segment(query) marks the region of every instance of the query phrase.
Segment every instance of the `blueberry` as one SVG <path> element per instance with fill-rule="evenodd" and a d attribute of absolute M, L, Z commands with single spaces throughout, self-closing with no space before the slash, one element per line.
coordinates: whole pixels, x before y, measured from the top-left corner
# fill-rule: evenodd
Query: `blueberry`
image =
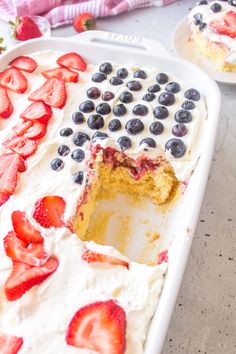
<path fill-rule="evenodd" d="M 168 109 L 166 107 L 162 106 L 159 106 L 155 107 L 155 108 L 153 112 L 155 118 L 160 119 L 164 119 L 168 117 L 169 113 Z"/>
<path fill-rule="evenodd" d="M 112 76 L 114 77 L 111 77 L 110 82 L 112 85 L 117 86 L 123 84 L 123 80 L 119 78 L 116 77 L 116 76 Z"/>
<path fill-rule="evenodd" d="M 133 77 L 136 78 L 146 79 L 147 77 L 147 75 L 145 71 L 141 70 L 138 70 L 134 72 Z"/>
<path fill-rule="evenodd" d="M 99 73 L 94 73 L 92 76 L 92 81 L 99 83 L 103 82 L 106 78 L 106 74 L 105 74 L 101 72 Z"/>
<path fill-rule="evenodd" d="M 113 110 L 113 114 L 116 116 L 124 116 L 122 115 L 126 114 L 127 110 L 125 106 L 123 105 L 125 104 L 118 104 L 114 106 Z"/>
<path fill-rule="evenodd" d="M 156 143 L 154 139 L 152 138 L 144 138 L 140 143 L 140 145 L 145 144 L 149 147 L 154 148 L 156 147 Z"/>
<path fill-rule="evenodd" d="M 102 116 L 98 114 L 95 114 L 91 115 L 88 119 L 87 123 L 90 129 L 100 129 L 104 127 L 104 120 Z"/>
<path fill-rule="evenodd" d="M 109 114 L 111 111 L 110 105 L 107 103 L 103 102 L 99 104 L 98 104 L 96 108 L 96 112 L 99 114 L 104 115 Z"/>
<path fill-rule="evenodd" d="M 85 154 L 83 150 L 81 149 L 76 149 L 72 152 L 71 157 L 71 158 L 77 162 L 81 162 L 85 157 Z"/>
<path fill-rule="evenodd" d="M 164 73 L 159 73 L 156 77 L 156 79 L 157 83 L 162 85 L 167 83 L 169 79 L 168 75 Z"/>
<path fill-rule="evenodd" d="M 167 84 L 165 88 L 166 91 L 171 92 L 176 94 L 177 93 L 181 90 L 181 89 L 180 85 L 176 82 L 171 82 Z"/>
<path fill-rule="evenodd" d="M 228 3 L 232 6 L 236 6 L 236 0 L 228 0 Z"/>
<path fill-rule="evenodd" d="M 67 137 L 73 134 L 73 132 L 72 128 L 68 127 L 64 128 L 60 130 L 60 135 L 64 137 Z"/>
<path fill-rule="evenodd" d="M 179 110 L 175 113 L 174 118 L 178 123 L 188 123 L 192 120 L 192 116 L 190 112 L 187 110 L 179 109 L 181 110 Z"/>
<path fill-rule="evenodd" d="M 186 90 L 184 95 L 185 97 L 186 98 L 190 100 L 196 101 L 200 100 L 200 93 L 195 89 L 191 88 L 191 89 Z"/>
<path fill-rule="evenodd" d="M 133 95 L 132 93 L 128 91 L 125 91 L 121 93 L 119 97 L 120 101 L 123 103 L 129 103 L 133 101 Z"/>
<path fill-rule="evenodd" d="M 197 2 L 197 5 L 207 5 L 208 3 L 208 1 L 204 0 L 199 0 L 201 1 Z"/>
<path fill-rule="evenodd" d="M 116 131 L 120 130 L 121 128 L 121 123 L 119 119 L 113 119 L 109 122 L 108 127 L 108 129 L 113 132 Z"/>
<path fill-rule="evenodd" d="M 182 123 L 180 123 L 176 124 L 175 126 L 173 126 L 172 130 L 172 134 L 178 137 L 184 137 L 182 136 L 186 135 L 187 131 L 187 129 L 186 125 Z"/>
<path fill-rule="evenodd" d="M 99 71 L 106 74 L 110 74 L 111 73 L 113 69 L 111 63 L 107 62 L 105 62 L 101 64 L 99 68 Z"/>
<path fill-rule="evenodd" d="M 162 123 L 158 121 L 155 121 L 157 122 L 153 122 L 150 126 L 149 129 L 151 133 L 155 135 L 159 135 L 162 134 L 162 133 L 164 129 L 164 127 Z"/>
<path fill-rule="evenodd" d="M 213 3 L 210 8 L 211 8 L 211 10 L 215 13 L 220 12 L 222 10 L 222 6 L 218 3 Z"/>
<path fill-rule="evenodd" d="M 182 107 L 183 109 L 188 110 L 192 110 L 196 107 L 194 102 L 189 100 L 187 100 L 183 102 Z"/>
<path fill-rule="evenodd" d="M 128 72 L 126 68 L 120 68 L 117 72 L 117 77 L 121 79 L 125 79 L 128 75 Z"/>
<path fill-rule="evenodd" d="M 87 91 L 87 97 L 91 99 L 97 99 L 99 96 L 100 98 L 101 92 L 97 87 L 90 87 Z"/>
<path fill-rule="evenodd" d="M 154 93 L 159 92 L 161 88 L 160 87 L 158 84 L 155 84 L 153 85 L 148 88 L 148 92 Z"/>
<path fill-rule="evenodd" d="M 206 29 L 207 25 L 206 23 L 201 23 L 199 26 L 199 30 L 202 31 L 204 31 Z"/>
<path fill-rule="evenodd" d="M 148 93 L 143 96 L 143 100 L 149 102 L 153 101 L 155 98 L 156 97 L 154 93 Z"/>
<path fill-rule="evenodd" d="M 148 111 L 148 108 L 144 105 L 138 104 L 134 106 L 133 110 L 133 114 L 141 116 L 143 116 L 147 115 Z"/>
<path fill-rule="evenodd" d="M 142 89 L 142 85 L 139 81 L 133 80 L 131 81 L 130 81 L 125 85 L 132 91 L 138 91 Z"/>
<path fill-rule="evenodd" d="M 124 136 L 120 136 L 122 137 L 119 137 L 118 141 L 117 141 L 122 151 L 126 150 L 132 147 L 132 143 L 129 137 Z"/>
<path fill-rule="evenodd" d="M 77 111 L 72 114 L 72 119 L 74 123 L 74 124 L 78 125 L 76 124 L 81 124 L 85 122 L 85 120 L 84 116 L 81 112 L 77 112 Z"/>
<path fill-rule="evenodd" d="M 64 163 L 60 158 L 56 158 L 51 161 L 51 166 L 52 170 L 57 171 L 61 171 L 59 170 L 63 169 L 64 165 Z"/>
<path fill-rule="evenodd" d="M 80 111 L 84 112 L 82 113 L 87 113 L 92 112 L 95 108 L 94 103 L 92 102 L 93 101 L 87 100 L 83 102 L 82 102 L 79 107 Z"/>
<path fill-rule="evenodd" d="M 164 92 L 160 94 L 158 98 L 158 102 L 162 105 L 167 106 L 169 106 L 175 103 L 175 97 L 173 93 L 169 92 Z"/>
<path fill-rule="evenodd" d="M 58 149 L 58 154 L 61 156 L 65 156 L 69 154 L 70 150 L 70 148 L 66 145 L 60 145 Z"/>
<path fill-rule="evenodd" d="M 196 26 L 200 25 L 202 21 L 202 14 L 200 13 L 198 13 L 193 16 L 193 21 Z"/>
<path fill-rule="evenodd" d="M 108 135 L 106 133 L 97 131 L 97 133 L 96 131 L 92 137 L 92 141 L 95 142 L 100 139 L 101 140 L 107 139 L 108 137 Z"/>
<path fill-rule="evenodd" d="M 80 171 L 74 174 L 73 175 L 74 182 L 78 184 L 82 184 L 84 179 L 84 172 Z"/>
<path fill-rule="evenodd" d="M 83 146 L 85 142 L 90 140 L 90 139 L 89 135 L 83 132 L 78 132 L 76 133 L 75 133 L 73 137 L 73 141 L 76 146 Z"/>
<path fill-rule="evenodd" d="M 105 91 L 103 95 L 102 94 L 102 98 L 104 101 L 108 101 L 114 98 L 114 94 L 113 93 L 109 91 Z"/>
<path fill-rule="evenodd" d="M 171 138 L 173 139 L 168 140 L 166 144 L 165 143 L 165 147 L 175 158 L 179 158 L 181 157 L 185 154 L 186 150 L 186 147 L 182 140 L 175 138 Z"/>
<path fill-rule="evenodd" d="M 137 118 L 133 118 L 135 119 L 131 119 L 126 123 L 125 127 L 129 134 L 134 135 L 138 134 L 144 130 L 144 126 L 143 122 L 139 119 Z"/>

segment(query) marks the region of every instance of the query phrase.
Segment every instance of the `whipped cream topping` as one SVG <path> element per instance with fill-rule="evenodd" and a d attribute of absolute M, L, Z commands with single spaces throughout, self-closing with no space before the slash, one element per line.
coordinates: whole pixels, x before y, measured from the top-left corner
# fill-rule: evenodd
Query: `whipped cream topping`
<path fill-rule="evenodd" d="M 218 1 L 212 1 L 205 5 L 198 5 L 194 7 L 191 11 L 188 16 L 188 21 L 193 32 L 199 32 L 199 28 L 194 22 L 194 15 L 198 14 L 202 14 L 202 22 L 207 24 L 207 27 L 200 33 L 211 42 L 221 43 L 228 48 L 228 52 L 225 61 L 231 64 L 236 64 L 236 39 L 226 35 L 222 35 L 215 32 L 211 29 L 209 25 L 212 21 L 221 20 L 227 12 L 231 11 L 236 12 L 236 8 L 227 2 L 221 1 L 217 2 L 222 6 L 222 10 L 216 13 L 211 10 L 211 5 Z"/>

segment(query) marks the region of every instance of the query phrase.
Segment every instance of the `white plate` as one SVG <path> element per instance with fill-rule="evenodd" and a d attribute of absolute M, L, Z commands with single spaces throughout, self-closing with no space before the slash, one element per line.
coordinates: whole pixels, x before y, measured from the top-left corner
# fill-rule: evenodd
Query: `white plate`
<path fill-rule="evenodd" d="M 200 55 L 194 47 L 190 40 L 191 34 L 190 28 L 188 24 L 187 17 L 184 17 L 178 24 L 173 35 L 172 40 L 172 46 L 174 47 L 175 51 L 178 56 L 199 66 L 204 70 L 215 80 L 222 83 L 229 84 L 236 84 L 236 73 L 217 71 L 211 61 L 207 59 Z"/>

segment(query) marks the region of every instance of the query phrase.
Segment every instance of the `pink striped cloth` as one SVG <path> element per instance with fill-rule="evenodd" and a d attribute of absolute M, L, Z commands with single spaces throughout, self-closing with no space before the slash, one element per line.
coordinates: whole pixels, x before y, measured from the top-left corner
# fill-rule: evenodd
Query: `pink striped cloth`
<path fill-rule="evenodd" d="M 53 28 L 71 23 L 78 14 L 85 12 L 90 12 L 96 17 L 102 17 L 116 15 L 123 12 L 133 10 L 133 9 L 144 8 L 154 6 L 164 6 L 172 3 L 177 0 L 0 0 L 0 20 L 9 20 L 16 16 L 29 15 L 44 15 L 48 20 Z"/>

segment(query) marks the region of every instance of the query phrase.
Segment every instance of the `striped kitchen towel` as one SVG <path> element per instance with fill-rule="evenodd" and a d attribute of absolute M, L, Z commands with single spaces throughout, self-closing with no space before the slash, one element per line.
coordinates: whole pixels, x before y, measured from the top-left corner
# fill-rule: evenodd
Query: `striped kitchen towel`
<path fill-rule="evenodd" d="M 97 18 L 98 17 L 112 16 L 127 11 L 140 8 L 144 8 L 154 6 L 164 6 L 172 3 L 177 0 L 0 0 L 0 19 L 7 21 L 16 16 L 29 15 L 44 15 L 49 21 L 53 28 L 71 23 L 78 14 L 85 12 L 89 12 Z"/>

